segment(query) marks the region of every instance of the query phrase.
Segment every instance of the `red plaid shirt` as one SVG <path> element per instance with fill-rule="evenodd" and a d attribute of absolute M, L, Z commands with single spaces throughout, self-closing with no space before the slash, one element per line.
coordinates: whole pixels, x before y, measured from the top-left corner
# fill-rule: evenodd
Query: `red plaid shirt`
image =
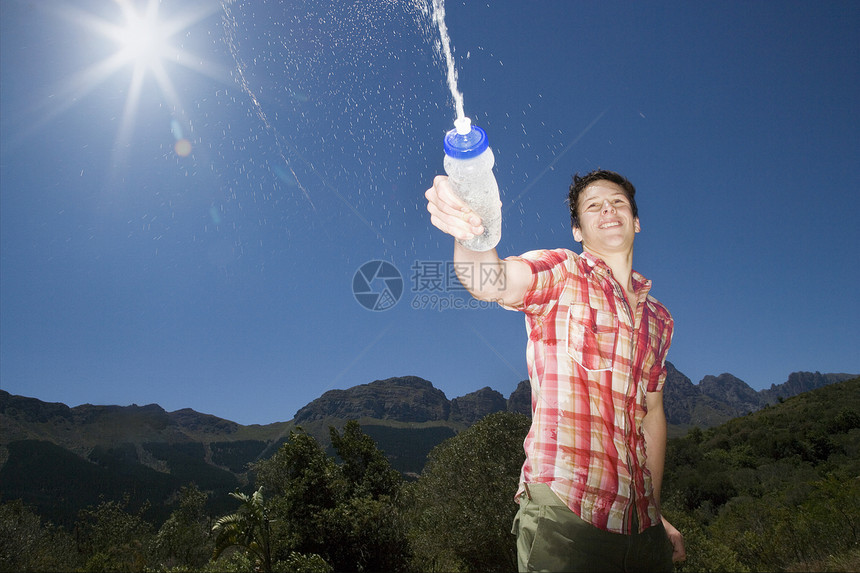
<path fill-rule="evenodd" d="M 524 261 L 532 268 L 533 281 L 519 310 L 525 312 L 528 336 L 527 357 L 532 393 L 533 423 L 524 443 L 526 454 L 518 497 L 524 490 L 523 484 L 544 482 L 583 520 L 610 532 L 631 533 L 635 510 L 641 531 L 657 523 L 657 513 L 649 472 L 645 465 L 646 454 L 642 422 L 646 412 L 645 392 L 661 391 L 666 377 L 665 360 L 673 334 L 673 321 L 667 309 L 648 294 L 652 283 L 634 270 L 635 309 L 631 312 L 623 290 L 604 262 L 588 254 L 581 256 L 565 249 L 533 251 L 511 259 Z"/>

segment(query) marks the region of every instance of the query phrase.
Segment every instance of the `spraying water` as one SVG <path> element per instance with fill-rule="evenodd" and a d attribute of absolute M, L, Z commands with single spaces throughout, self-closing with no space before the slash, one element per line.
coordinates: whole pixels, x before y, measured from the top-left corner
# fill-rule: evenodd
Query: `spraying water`
<path fill-rule="evenodd" d="M 258 226 L 276 234 L 289 233 L 309 222 L 315 232 L 327 233 L 330 239 L 353 232 L 352 223 L 358 223 L 387 248 L 409 248 L 408 242 L 399 244 L 394 231 L 425 215 L 412 196 L 401 191 L 414 185 L 411 174 L 434 169 L 432 155 L 424 152 L 427 143 L 414 136 L 427 131 L 438 121 L 439 101 L 447 108 L 452 95 L 457 117 L 464 117 L 463 96 L 458 92 L 454 47 L 445 24 L 445 0 L 380 0 L 376 2 L 330 2 L 326 0 L 256 0 L 252 2 L 221 0 L 225 42 L 233 61 L 230 72 L 240 93 L 233 89 L 222 91 L 212 118 L 222 122 L 224 107 L 243 106 L 250 127 L 224 124 L 234 149 L 245 158 L 238 162 L 227 156 L 217 164 L 234 179 L 230 184 L 228 199 L 235 206 L 259 206 Z M 421 92 L 411 88 L 415 85 L 427 86 Z"/>
<path fill-rule="evenodd" d="M 465 116 L 464 109 L 463 94 L 458 90 L 457 81 L 458 83 L 457 72 L 450 46 L 450 40 L 445 22 L 445 13 L 444 0 L 432 0 L 433 18 L 438 28 L 440 35 L 442 53 L 447 66 L 447 80 L 455 105 L 457 119 L 462 121 Z"/>
<path fill-rule="evenodd" d="M 482 234 L 460 243 L 468 249 L 476 251 L 488 251 L 497 245 L 501 236 L 501 206 L 498 185 L 492 171 L 494 164 L 494 155 L 488 144 L 487 136 L 483 129 L 471 125 L 471 119 L 465 116 L 463 97 L 457 86 L 457 71 L 455 66 L 445 19 L 444 0 L 432 0 L 433 19 L 440 33 L 441 51 L 447 65 L 447 82 L 454 100 L 456 112 L 455 128 L 447 133 L 444 143 L 445 154 L 444 167 L 454 191 L 481 219 L 484 230 Z"/>

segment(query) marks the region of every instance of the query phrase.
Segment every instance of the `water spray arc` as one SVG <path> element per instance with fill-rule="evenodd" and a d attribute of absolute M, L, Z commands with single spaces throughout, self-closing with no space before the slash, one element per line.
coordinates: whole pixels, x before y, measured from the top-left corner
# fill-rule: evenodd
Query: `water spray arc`
<path fill-rule="evenodd" d="M 501 236 L 501 204 L 498 185 L 492 170 L 495 160 L 486 132 L 480 127 L 471 125 L 471 119 L 465 116 L 463 97 L 457 86 L 457 73 L 450 45 L 450 40 L 445 23 L 444 0 L 433 0 L 433 18 L 439 30 L 442 50 L 447 66 L 447 80 L 455 105 L 456 112 L 455 127 L 447 133 L 444 139 L 444 167 L 454 191 L 481 219 L 484 230 L 481 235 L 459 242 L 466 248 L 475 251 L 489 251 L 499 243 Z"/>

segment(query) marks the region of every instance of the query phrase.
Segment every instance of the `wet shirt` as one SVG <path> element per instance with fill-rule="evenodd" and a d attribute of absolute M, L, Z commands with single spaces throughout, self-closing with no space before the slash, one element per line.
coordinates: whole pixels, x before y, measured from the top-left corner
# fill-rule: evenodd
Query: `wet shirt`
<path fill-rule="evenodd" d="M 653 498 L 650 475 L 645 465 L 646 454 L 642 421 L 647 411 L 645 393 L 661 391 L 666 377 L 665 359 L 671 342 L 674 323 L 667 309 L 648 294 L 652 283 L 633 271 L 635 307 L 631 309 L 621 287 L 606 264 L 588 254 L 580 255 L 565 249 L 533 251 L 512 259 L 524 261 L 532 268 L 532 284 L 518 310 L 524 311 L 528 335 L 527 358 L 532 394 L 532 425 L 524 443 L 527 458 L 522 469 L 519 496 L 527 483 L 544 482 L 583 520 L 610 532 L 631 533 L 635 511 L 641 531 L 657 523 L 657 511 Z"/>

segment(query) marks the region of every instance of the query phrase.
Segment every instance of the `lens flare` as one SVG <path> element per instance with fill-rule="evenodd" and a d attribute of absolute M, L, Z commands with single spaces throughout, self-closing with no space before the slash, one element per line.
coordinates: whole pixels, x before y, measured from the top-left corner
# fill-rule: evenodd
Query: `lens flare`
<path fill-rule="evenodd" d="M 189 140 L 183 138 L 177 141 L 174 146 L 174 150 L 177 155 L 181 157 L 186 157 L 190 154 L 192 150 L 192 146 Z"/>

